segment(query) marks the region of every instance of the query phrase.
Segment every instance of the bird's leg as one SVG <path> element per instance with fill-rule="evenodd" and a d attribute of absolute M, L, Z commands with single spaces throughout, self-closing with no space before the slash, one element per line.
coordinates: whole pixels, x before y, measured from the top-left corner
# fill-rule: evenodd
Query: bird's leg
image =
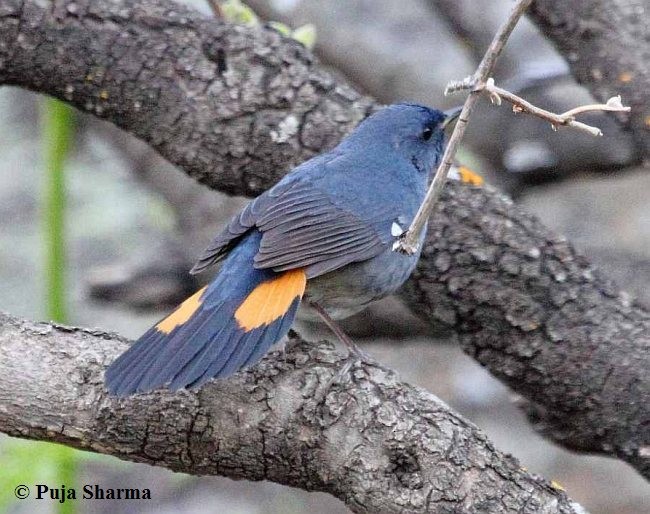
<path fill-rule="evenodd" d="M 362 360 L 367 361 L 371 360 L 345 333 L 337 323 L 333 320 L 322 306 L 313 300 L 308 300 L 309 305 L 315 310 L 327 326 L 348 349 L 348 356 L 342 368 L 335 373 L 325 385 L 321 393 L 316 398 L 316 403 L 319 404 L 325 399 L 333 383 L 337 382 L 341 382 L 348 373 L 354 364 Z"/>
<path fill-rule="evenodd" d="M 316 311 L 323 321 L 328 327 L 347 348 L 350 354 L 356 356 L 358 360 L 369 360 L 369 357 L 361 350 L 358 347 L 347 335 L 336 322 L 332 319 L 324 308 L 318 303 L 312 300 L 308 300 L 310 306 Z"/>

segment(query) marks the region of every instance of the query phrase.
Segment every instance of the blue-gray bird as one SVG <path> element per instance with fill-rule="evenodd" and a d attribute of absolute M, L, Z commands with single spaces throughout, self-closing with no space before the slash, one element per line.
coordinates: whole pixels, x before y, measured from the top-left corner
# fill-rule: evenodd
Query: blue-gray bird
<path fill-rule="evenodd" d="M 150 329 L 108 368 L 105 378 L 108 391 L 119 396 L 148 391 L 165 386 L 173 390 L 198 387 L 210 379 L 226 377 L 259 361 L 272 345 L 288 332 L 301 301 L 306 302 L 336 330 L 333 319 L 344 318 L 361 310 L 369 303 L 392 293 L 402 285 L 414 269 L 419 253 L 408 255 L 392 250 L 395 241 L 408 227 L 424 197 L 429 180 L 440 160 L 443 148 L 445 126 L 459 112 L 447 113 L 416 104 L 396 104 L 382 109 L 366 119 L 336 147 L 299 165 L 273 187 L 249 203 L 212 242 L 191 271 L 197 273 L 222 260 L 222 266 L 212 282 L 189 298 L 167 317 Z"/>

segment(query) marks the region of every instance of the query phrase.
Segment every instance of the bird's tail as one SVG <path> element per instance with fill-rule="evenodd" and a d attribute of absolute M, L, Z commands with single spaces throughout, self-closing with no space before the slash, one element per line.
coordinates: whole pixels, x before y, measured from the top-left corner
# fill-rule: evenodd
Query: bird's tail
<path fill-rule="evenodd" d="M 165 385 L 174 390 L 186 387 L 198 387 L 213 377 L 226 377 L 260 360 L 270 347 L 287 333 L 293 321 L 306 286 L 306 275 L 302 269 L 276 273 L 270 270 L 258 270 L 253 267 L 253 259 L 258 250 L 261 236 L 258 231 L 252 231 L 232 250 L 214 281 L 183 302 L 176 310 L 149 330 L 124 353 L 114 361 L 106 371 L 105 382 L 110 393 L 120 396 L 149 391 Z"/>

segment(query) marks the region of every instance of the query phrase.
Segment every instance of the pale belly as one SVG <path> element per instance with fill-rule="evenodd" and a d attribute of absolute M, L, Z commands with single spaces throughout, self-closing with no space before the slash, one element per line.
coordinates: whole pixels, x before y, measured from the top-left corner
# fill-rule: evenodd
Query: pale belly
<path fill-rule="evenodd" d="M 308 306 L 309 300 L 319 303 L 333 319 L 342 319 L 350 316 L 362 310 L 370 303 L 393 293 L 406 281 L 412 272 L 419 257 L 419 252 L 411 256 L 396 253 L 389 249 L 368 261 L 351 264 L 333 272 L 308 280 L 304 301 L 298 313 L 299 320 L 314 321 L 320 319 L 315 311 Z"/>

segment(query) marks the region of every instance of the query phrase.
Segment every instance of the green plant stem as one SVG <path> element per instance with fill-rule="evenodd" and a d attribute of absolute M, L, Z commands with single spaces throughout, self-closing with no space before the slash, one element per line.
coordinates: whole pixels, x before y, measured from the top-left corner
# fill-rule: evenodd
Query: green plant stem
<path fill-rule="evenodd" d="M 55 459 L 55 464 L 57 468 L 57 478 L 61 484 L 65 484 L 67 488 L 76 488 L 78 456 L 75 450 L 66 446 L 60 445 Z M 67 501 L 63 503 L 57 503 L 57 510 L 59 514 L 75 514 L 77 510 L 75 501 Z"/>
<path fill-rule="evenodd" d="M 61 323 L 67 322 L 66 294 L 66 280 L 65 223 L 65 207 L 66 201 L 64 168 L 66 157 L 70 149 L 74 126 L 74 115 L 72 109 L 57 100 L 46 99 L 43 111 L 43 128 L 45 172 L 42 216 L 43 222 L 43 239 L 45 243 L 45 255 L 46 305 L 47 317 L 54 321 Z"/>
<path fill-rule="evenodd" d="M 57 100 L 49 99 L 44 101 L 42 135 L 44 142 L 44 159 L 45 169 L 42 213 L 43 239 L 45 246 L 45 261 L 46 307 L 47 317 L 62 324 L 68 322 L 66 299 L 66 247 L 65 224 L 66 197 L 65 164 L 72 142 L 74 129 L 74 114 L 72 109 Z M 73 449 L 63 446 L 59 446 L 53 458 L 52 464 L 57 468 L 57 481 L 69 488 L 74 487 L 76 481 L 77 455 Z M 76 508 L 74 501 L 67 501 L 63 503 L 57 503 L 58 514 L 75 514 Z"/>

